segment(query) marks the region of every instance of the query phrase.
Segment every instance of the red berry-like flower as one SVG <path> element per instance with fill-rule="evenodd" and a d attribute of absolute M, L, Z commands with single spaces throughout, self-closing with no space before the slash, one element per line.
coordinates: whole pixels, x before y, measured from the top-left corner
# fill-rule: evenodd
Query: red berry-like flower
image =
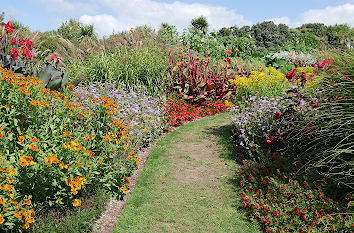
<path fill-rule="evenodd" d="M 280 118 L 282 114 L 280 112 L 276 112 L 273 117 L 275 118 L 273 119 L 277 119 L 276 120 Z"/>
<path fill-rule="evenodd" d="M 10 34 L 14 28 L 10 21 L 9 20 L 7 24 L 1 24 L 5 26 L 5 30 L 8 31 L 6 32 Z"/>

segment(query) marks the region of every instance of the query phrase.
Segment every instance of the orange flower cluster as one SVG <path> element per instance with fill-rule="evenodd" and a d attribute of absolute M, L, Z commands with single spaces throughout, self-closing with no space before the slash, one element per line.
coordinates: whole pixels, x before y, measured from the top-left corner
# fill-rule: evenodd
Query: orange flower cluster
<path fill-rule="evenodd" d="M 79 107 L 83 106 L 83 103 L 75 103 L 71 101 L 64 101 L 64 103 L 67 107 L 68 109 L 73 110 L 77 107 Z"/>
<path fill-rule="evenodd" d="M 20 166 L 24 167 L 25 166 L 31 166 L 37 164 L 37 163 L 33 161 L 33 157 L 31 156 L 22 156 L 20 159 L 20 163 L 19 161 Z"/>
<path fill-rule="evenodd" d="M 74 177 L 72 181 L 70 180 L 72 179 L 68 178 L 68 184 L 71 188 L 71 192 L 74 196 L 75 195 L 79 192 L 76 190 L 80 190 L 81 188 L 84 184 L 85 178 L 82 176 L 78 176 Z"/>
<path fill-rule="evenodd" d="M 117 111 L 117 104 L 114 100 L 107 97 L 101 96 L 100 99 L 103 103 L 103 106 L 106 110 L 107 108 L 106 113 L 109 114 L 115 114 Z"/>
<path fill-rule="evenodd" d="M 30 103 L 31 105 L 41 107 L 48 107 L 50 103 L 50 101 L 42 101 L 32 100 Z"/>
<path fill-rule="evenodd" d="M 84 147 L 83 147 L 76 141 L 70 141 L 72 142 L 63 144 L 63 147 L 67 149 L 69 149 L 73 151 L 83 151 L 85 150 Z"/>
<path fill-rule="evenodd" d="M 60 161 L 58 159 L 56 154 L 54 154 L 50 155 L 51 156 L 45 158 L 45 162 L 47 165 L 56 164 L 60 163 Z"/>
<path fill-rule="evenodd" d="M 24 94 L 29 95 L 32 93 L 29 90 L 30 87 L 41 84 L 43 83 L 36 77 L 32 77 L 18 76 L 13 72 L 0 67 L 0 74 L 2 74 L 2 75 L 1 79 L 10 83 L 17 87 L 19 87 L 19 91 Z"/>

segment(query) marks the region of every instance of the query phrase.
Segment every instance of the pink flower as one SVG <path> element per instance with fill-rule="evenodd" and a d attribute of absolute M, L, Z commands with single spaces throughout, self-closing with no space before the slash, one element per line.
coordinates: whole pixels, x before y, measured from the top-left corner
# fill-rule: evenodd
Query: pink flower
<path fill-rule="evenodd" d="M 5 26 L 5 31 L 6 29 L 7 33 L 11 33 L 14 28 L 11 23 L 9 20 L 7 24 L 1 24 Z"/>
<path fill-rule="evenodd" d="M 53 61 L 55 63 L 59 63 L 59 58 L 55 55 L 57 54 L 55 54 L 51 56 L 51 61 Z"/>

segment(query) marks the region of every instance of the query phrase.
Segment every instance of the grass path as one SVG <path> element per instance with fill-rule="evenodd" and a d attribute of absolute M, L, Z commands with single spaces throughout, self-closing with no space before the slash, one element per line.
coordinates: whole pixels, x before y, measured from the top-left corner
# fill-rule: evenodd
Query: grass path
<path fill-rule="evenodd" d="M 132 195 L 128 200 L 124 210 L 116 225 L 114 232 L 124 233 L 129 232 L 211 232 L 259 232 L 251 226 L 238 210 L 239 204 L 235 190 L 235 178 L 237 165 L 234 160 L 231 147 L 232 128 L 228 112 L 219 115 L 206 118 L 185 125 L 170 133 L 155 145 L 150 152 L 148 161 Z"/>

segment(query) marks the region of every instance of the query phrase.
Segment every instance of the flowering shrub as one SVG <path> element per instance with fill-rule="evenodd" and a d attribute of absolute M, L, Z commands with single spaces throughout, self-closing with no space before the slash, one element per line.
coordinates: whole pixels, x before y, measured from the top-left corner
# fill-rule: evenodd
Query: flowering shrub
<path fill-rule="evenodd" d="M 272 67 L 267 67 L 259 71 L 251 71 L 250 76 L 242 76 L 238 75 L 233 78 L 229 80 L 231 84 L 233 84 L 237 87 L 239 87 L 238 91 L 238 95 L 248 96 L 255 92 L 262 96 L 276 96 L 282 93 L 285 88 L 289 87 L 289 84 L 286 79 L 284 74 L 283 74 Z"/>
<path fill-rule="evenodd" d="M 0 68 L 1 79 L 0 92 L 0 156 L 2 176 L 1 180 L 0 199 L 1 206 L 0 229 L 5 230 L 22 227 L 27 229 L 34 222 L 31 204 L 77 206 L 81 205 L 82 189 L 90 189 L 99 186 L 119 197 L 127 192 L 125 183 L 134 170 L 139 159 L 134 153 L 128 151 L 129 143 L 129 133 L 119 119 L 115 117 L 115 113 L 119 111 L 117 104 L 113 99 L 103 96 L 99 96 L 94 100 L 99 103 L 95 112 L 77 100 L 77 92 L 72 95 L 64 94 L 41 87 L 41 83 L 37 78 L 18 76 L 13 72 Z"/>
<path fill-rule="evenodd" d="M 163 106 L 165 109 L 165 116 L 168 120 L 167 119 L 167 124 L 172 127 L 181 126 L 184 122 L 196 120 L 201 117 L 207 116 L 214 115 L 218 113 L 227 109 L 226 105 L 219 101 L 210 102 L 207 106 L 199 106 L 197 107 L 187 103 L 182 100 L 170 100 L 163 104 Z"/>

